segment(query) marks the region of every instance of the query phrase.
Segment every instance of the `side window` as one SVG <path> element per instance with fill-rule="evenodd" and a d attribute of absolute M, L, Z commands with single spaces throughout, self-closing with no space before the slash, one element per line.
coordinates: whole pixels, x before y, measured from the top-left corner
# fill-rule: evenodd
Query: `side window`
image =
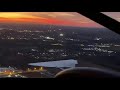
<path fill-rule="evenodd" d="M 120 22 L 120 12 L 100 12 L 116 20 Z"/>

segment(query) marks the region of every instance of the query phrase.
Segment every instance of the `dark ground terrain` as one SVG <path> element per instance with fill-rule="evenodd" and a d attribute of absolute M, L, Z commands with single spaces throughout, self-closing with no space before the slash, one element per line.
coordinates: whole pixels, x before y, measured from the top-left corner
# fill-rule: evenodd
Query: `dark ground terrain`
<path fill-rule="evenodd" d="M 0 65 L 3 67 L 9 67 L 7 66 L 15 67 L 21 69 L 25 69 L 29 67 L 27 63 L 32 63 L 50 61 L 61 60 L 70 59 L 74 59 L 78 60 L 78 67 L 87 66 L 99 67 L 104 67 L 119 71 L 120 71 L 120 35 L 117 34 L 105 28 L 90 28 L 70 27 L 65 26 L 35 25 L 27 25 L 29 24 L 24 25 L 14 24 L 15 25 L 9 24 L 2 24 L 1 22 L 0 27 Z M 50 69 L 51 73 L 54 69 Z"/>

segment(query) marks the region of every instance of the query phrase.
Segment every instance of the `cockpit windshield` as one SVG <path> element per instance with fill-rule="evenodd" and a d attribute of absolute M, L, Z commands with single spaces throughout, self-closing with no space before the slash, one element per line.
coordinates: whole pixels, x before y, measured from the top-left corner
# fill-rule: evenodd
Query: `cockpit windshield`
<path fill-rule="evenodd" d="M 118 71 L 120 71 L 120 35 L 115 33 L 84 16 L 76 12 L 0 12 L 0 78 L 9 77 L 14 77 L 19 78 L 17 77 L 26 78 L 47 78 L 54 77 L 58 72 L 68 68 L 79 67 L 95 67 L 108 69 Z M 105 14 L 120 21 L 119 19 L 120 13 L 102 12 Z"/>

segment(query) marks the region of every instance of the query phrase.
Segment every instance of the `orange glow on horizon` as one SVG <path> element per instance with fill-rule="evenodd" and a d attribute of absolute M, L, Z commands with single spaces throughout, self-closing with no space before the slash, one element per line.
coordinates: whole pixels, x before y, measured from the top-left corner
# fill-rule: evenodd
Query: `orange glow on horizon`
<path fill-rule="evenodd" d="M 79 23 L 67 21 L 60 20 L 54 19 L 47 19 L 33 18 L 13 18 L 15 19 L 9 18 L 0 18 L 0 22 L 4 22 L 5 24 L 5 22 L 10 23 L 18 23 L 16 22 L 21 23 L 30 23 L 43 24 L 48 24 L 59 25 L 70 26 L 74 26 L 87 27 L 99 27 L 97 26 L 96 26 L 92 23 Z"/>
<path fill-rule="evenodd" d="M 11 19 L 24 18 L 38 18 L 36 16 L 28 15 L 17 13 L 0 13 L 0 18 L 6 18 Z"/>
<path fill-rule="evenodd" d="M 62 20 L 58 18 L 54 18 L 44 17 L 39 16 L 29 15 L 21 13 L 12 13 L 8 12 L 10 13 L 0 13 L 0 22 L 16 23 L 32 23 L 43 24 L 47 24 L 60 25 L 69 26 L 73 26 L 88 27 L 99 27 L 99 25 L 96 25 L 95 23 L 80 21 L 82 22 L 69 21 L 71 20 L 67 21 L 69 20 L 63 20 L 62 18 Z"/>

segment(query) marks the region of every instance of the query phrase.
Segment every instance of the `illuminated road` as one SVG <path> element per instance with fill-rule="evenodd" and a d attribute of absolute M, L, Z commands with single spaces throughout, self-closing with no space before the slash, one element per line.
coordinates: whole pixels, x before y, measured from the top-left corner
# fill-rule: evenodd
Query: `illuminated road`
<path fill-rule="evenodd" d="M 10 79 L 10 77 L 14 78 L 12 77 L 17 78 L 27 78 L 27 77 L 22 75 L 22 74 L 29 73 L 38 73 L 36 72 L 40 73 L 39 72 L 42 74 L 46 75 L 47 74 L 51 76 L 52 76 L 52 74 L 48 72 L 46 72 L 48 71 L 42 68 L 44 67 L 42 67 L 38 69 L 36 68 L 32 69 L 28 68 L 28 69 L 24 71 L 20 70 L 14 71 L 6 71 L 0 72 L 0 78 L 5 78 L 9 77 Z"/>

